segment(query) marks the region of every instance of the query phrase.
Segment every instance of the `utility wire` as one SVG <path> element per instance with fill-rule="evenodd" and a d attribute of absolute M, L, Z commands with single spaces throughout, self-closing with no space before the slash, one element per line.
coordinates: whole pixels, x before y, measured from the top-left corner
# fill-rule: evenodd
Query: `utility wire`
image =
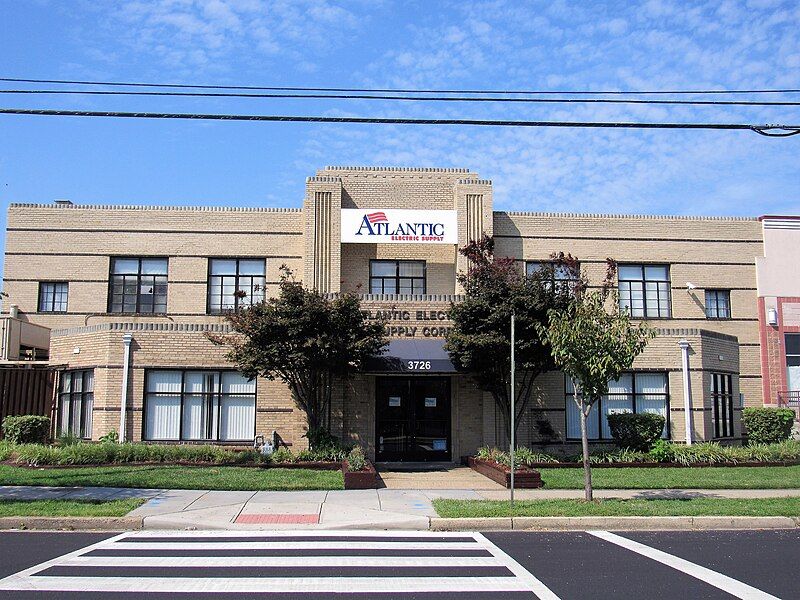
<path fill-rule="evenodd" d="M 502 97 L 424 96 L 356 94 L 308 93 L 252 93 L 230 92 L 191 92 L 92 90 L 35 90 L 13 89 L 11 90 L 0 90 L 0 94 L 41 95 L 80 95 L 125 96 L 190 97 L 274 98 L 287 99 L 343 99 L 408 101 L 465 102 L 532 103 L 557 104 L 582 104 L 586 103 L 607 104 L 676 105 L 695 105 L 780 106 L 800 106 L 800 101 L 762 101 L 740 100 L 662 100 L 640 99 L 578 98 L 506 98 Z"/>
<path fill-rule="evenodd" d="M 715 123 L 673 123 L 605 122 L 506 120 L 458 119 L 394 118 L 281 115 L 215 114 L 189 113 L 166 113 L 68 110 L 7 108 L 0 108 L 0 114 L 124 118 L 169 119 L 283 122 L 324 123 L 390 124 L 409 125 L 461 125 L 515 127 L 532 127 L 648 129 L 737 130 L 754 131 L 762 135 L 773 137 L 787 137 L 800 134 L 800 125 L 766 125 Z"/>
<path fill-rule="evenodd" d="M 727 90 L 643 90 L 631 91 L 609 90 L 484 90 L 456 89 L 418 89 L 382 88 L 311 87 L 269 86 L 205 85 L 177 84 L 171 83 L 164 84 L 156 83 L 73 80 L 16 78 L 0 78 L 0 81 L 26 83 L 34 83 L 136 87 L 209 89 L 226 89 L 264 91 L 336 92 L 391 93 L 431 93 L 464 94 L 555 95 L 675 95 L 689 94 L 694 95 L 720 94 L 800 93 L 800 89 L 749 89 Z"/>

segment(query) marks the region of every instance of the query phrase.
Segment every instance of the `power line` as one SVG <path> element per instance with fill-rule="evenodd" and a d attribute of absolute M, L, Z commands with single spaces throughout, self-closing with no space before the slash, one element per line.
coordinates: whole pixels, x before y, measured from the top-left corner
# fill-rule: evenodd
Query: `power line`
<path fill-rule="evenodd" d="M 360 94 L 306 93 L 252 93 L 230 92 L 191 92 L 92 90 L 36 90 L 14 89 L 12 90 L 0 90 L 0 94 L 41 95 L 81 95 L 126 96 L 177 97 L 204 97 L 261 98 L 290 99 L 341 99 L 411 101 L 424 102 L 428 101 L 445 102 L 489 102 L 512 103 L 577 104 L 591 103 L 604 104 L 680 105 L 694 105 L 779 106 L 800 106 L 800 101 L 762 101 L 740 100 L 665 100 L 590 98 L 506 98 L 502 97 L 420 96 Z"/>
<path fill-rule="evenodd" d="M 14 114 L 21 115 L 126 118 L 209 120 L 323 123 L 391 124 L 406 125 L 459 125 L 517 127 L 602 128 L 627 129 L 675 129 L 698 130 L 746 130 L 772 137 L 789 137 L 800 133 L 800 125 L 766 125 L 715 123 L 676 123 L 600 122 L 508 120 L 455 119 L 393 118 L 284 115 L 213 114 L 191 113 L 165 113 L 67 110 L 6 108 L 0 108 L 0 114 Z"/>
<path fill-rule="evenodd" d="M 800 93 L 800 88 L 780 89 L 764 89 L 712 90 L 641 90 L 631 91 L 611 90 L 490 90 L 452 89 L 419 89 L 383 88 L 312 87 L 272 86 L 210 85 L 195 85 L 191 84 L 126 82 L 17 78 L 0 78 L 0 81 L 8 82 L 83 85 L 98 85 L 107 86 L 173 88 L 206 89 L 223 89 L 267 91 L 333 92 L 378 93 L 431 93 L 464 94 L 553 95 L 559 94 L 564 95 L 672 95 L 743 94 Z"/>

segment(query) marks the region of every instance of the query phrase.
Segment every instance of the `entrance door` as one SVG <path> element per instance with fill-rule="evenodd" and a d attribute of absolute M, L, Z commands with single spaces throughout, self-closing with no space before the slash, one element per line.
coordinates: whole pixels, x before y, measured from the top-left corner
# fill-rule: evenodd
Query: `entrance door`
<path fill-rule="evenodd" d="M 451 459 L 450 429 L 450 396 L 449 377 L 378 377 L 376 381 L 376 456 L 378 461 L 447 461 Z"/>

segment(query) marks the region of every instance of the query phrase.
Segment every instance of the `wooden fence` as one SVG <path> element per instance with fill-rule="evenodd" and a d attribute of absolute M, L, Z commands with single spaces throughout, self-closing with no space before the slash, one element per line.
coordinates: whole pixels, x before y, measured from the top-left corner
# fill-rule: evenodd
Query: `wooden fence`
<path fill-rule="evenodd" d="M 54 385 L 56 372 L 52 368 L 4 366 L 0 366 L 0 424 L 7 415 L 25 415 L 30 414 L 52 417 L 54 402 Z M 0 427 L 0 440 L 2 437 L 2 431 Z"/>

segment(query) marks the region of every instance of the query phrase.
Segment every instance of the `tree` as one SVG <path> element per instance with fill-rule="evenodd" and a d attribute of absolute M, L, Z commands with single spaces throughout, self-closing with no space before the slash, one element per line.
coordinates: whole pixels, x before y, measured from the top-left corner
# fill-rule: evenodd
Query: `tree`
<path fill-rule="evenodd" d="M 555 366 L 548 347 L 544 343 L 537 325 L 546 324 L 549 310 L 562 310 L 568 306 L 573 295 L 581 290 L 586 283 L 580 275 L 577 260 L 569 255 L 553 254 L 550 261 L 534 274 L 527 276 L 511 258 L 494 258 L 494 240 L 486 235 L 480 240 L 472 242 L 459 251 L 469 260 L 468 272 L 458 274 L 458 280 L 464 290 L 465 300 L 451 305 L 450 315 L 452 326 L 446 340 L 445 348 L 458 369 L 470 373 L 478 387 L 492 395 L 502 419 L 505 435 L 510 438 L 511 427 L 510 350 L 510 315 L 515 314 L 516 339 L 517 395 L 515 415 L 517 428 L 529 404 L 537 377 Z"/>
<path fill-rule="evenodd" d="M 369 322 L 362 313 L 358 297 L 353 294 L 345 294 L 333 299 L 315 290 L 307 289 L 293 279 L 291 271 L 283 266 L 278 296 L 226 314 L 226 319 L 233 329 L 233 334 L 208 336 L 211 342 L 229 347 L 227 357 L 248 377 L 260 376 L 270 380 L 279 379 L 286 383 L 296 404 L 306 415 L 308 429 L 307 436 L 312 449 L 330 440 L 330 414 L 332 386 L 335 380 L 347 379 L 359 370 L 364 360 L 381 353 L 387 344 L 383 321 Z"/>
<path fill-rule="evenodd" d="M 615 293 L 611 294 L 613 302 L 608 301 L 616 270 L 614 262 L 609 260 L 606 279 L 601 289 L 576 295 L 573 300 L 565 310 L 549 310 L 547 327 L 540 326 L 540 332 L 551 350 L 554 361 L 572 380 L 575 388 L 574 400 L 579 408 L 585 485 L 585 499 L 591 502 L 593 495 L 587 429 L 587 418 L 594 404 L 603 396 L 607 394 L 609 381 L 617 380 L 622 373 L 630 368 L 634 360 L 644 349 L 656 332 L 644 322 L 633 324 L 628 314 L 620 311 Z"/>

